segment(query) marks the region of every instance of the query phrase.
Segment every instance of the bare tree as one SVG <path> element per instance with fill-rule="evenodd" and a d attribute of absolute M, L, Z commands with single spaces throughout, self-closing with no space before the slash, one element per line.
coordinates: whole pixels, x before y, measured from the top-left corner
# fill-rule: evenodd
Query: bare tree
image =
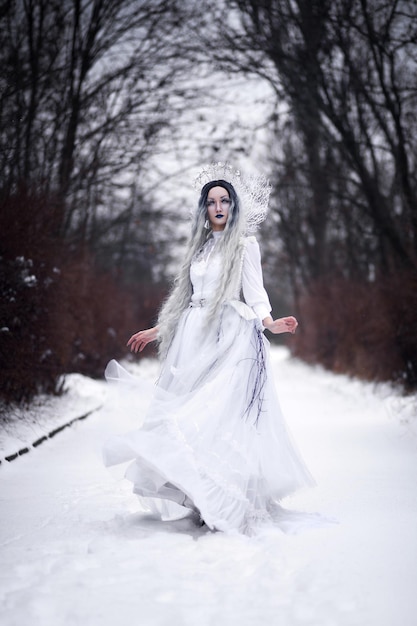
<path fill-rule="evenodd" d="M 108 204 L 120 205 L 121 189 L 129 188 L 134 177 L 139 180 L 146 170 L 147 157 L 151 154 L 162 132 L 168 129 L 177 115 L 187 106 L 187 94 L 184 89 L 185 67 L 188 61 L 182 46 L 184 23 L 190 16 L 188 4 L 163 0 L 64 0 L 16 0 L 9 3 L 1 23 L 2 47 L 0 54 L 2 66 L 0 157 L 3 176 L 0 192 L 4 198 L 21 186 L 58 198 L 65 207 L 61 227 L 61 235 L 88 239 Z M 182 98 L 175 97 L 178 90 L 182 90 Z"/>
<path fill-rule="evenodd" d="M 270 83 L 277 96 L 276 115 L 271 118 L 271 170 L 275 185 L 273 201 L 277 217 L 278 233 L 283 243 L 280 260 L 286 262 L 296 294 L 304 296 L 301 305 L 309 323 L 303 334 L 304 347 L 300 351 L 333 367 L 372 376 L 386 376 L 405 381 L 411 387 L 417 385 L 417 358 L 417 346 L 411 313 L 416 305 L 413 294 L 417 265 L 417 182 L 416 165 L 417 143 L 417 4 L 410 0 L 220 0 L 207 23 L 206 48 L 214 62 L 228 71 L 258 76 Z M 395 328 L 395 319 L 408 320 L 399 328 Z M 363 328 L 363 334 L 355 336 L 351 328 Z"/>
<path fill-rule="evenodd" d="M 366 241 L 358 248 L 369 253 L 368 264 L 383 269 L 416 268 L 416 209 L 415 140 L 417 85 L 416 42 L 417 33 L 416 4 L 408 0 L 387 1 L 383 0 L 337 0 L 330 2 L 319 0 L 225 0 L 219 7 L 217 26 L 223 46 L 211 46 L 212 55 L 228 70 L 258 74 L 274 86 L 282 110 L 287 105 L 276 126 L 276 141 L 282 148 L 274 151 L 276 156 L 275 167 L 282 171 L 279 186 L 289 183 L 288 166 L 292 171 L 293 181 L 307 203 L 303 221 L 305 232 L 303 248 L 309 260 L 309 279 L 321 275 L 334 266 L 333 242 L 342 241 L 347 255 L 352 237 Z M 345 266 L 359 269 L 354 258 L 345 259 Z M 346 230 L 334 227 L 337 222 L 345 224 Z M 288 164 L 290 153 L 294 163 Z M 362 266 L 365 275 L 370 269 Z"/>
<path fill-rule="evenodd" d="M 194 3 L 161 0 L 12 0 L 0 6 L 0 169 L 0 287 L 4 295 L 1 305 L 0 360 L 8 367 L 3 392 L 8 399 L 29 399 L 39 390 L 53 391 L 62 388 L 61 374 L 74 369 L 94 374 L 101 372 L 110 348 L 115 355 L 125 343 L 119 333 L 127 334 L 136 320 L 148 319 L 163 294 L 150 284 L 168 251 L 157 243 L 152 222 L 159 219 L 152 194 L 144 183 L 149 161 L 162 135 L 168 135 L 176 118 L 189 104 L 195 93 L 188 81 L 189 54 L 184 33 L 195 8 Z"/>

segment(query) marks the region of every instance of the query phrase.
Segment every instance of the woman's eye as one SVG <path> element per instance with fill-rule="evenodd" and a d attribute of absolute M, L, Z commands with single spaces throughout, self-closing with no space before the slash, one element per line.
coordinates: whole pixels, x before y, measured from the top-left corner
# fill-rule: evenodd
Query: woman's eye
<path fill-rule="evenodd" d="M 221 205 L 226 206 L 230 206 L 231 202 L 232 201 L 228 198 L 224 198 L 220 200 Z M 211 199 L 209 200 L 207 200 L 206 204 L 207 208 L 210 207 L 212 207 L 217 205 L 217 203 L 215 200 Z"/>

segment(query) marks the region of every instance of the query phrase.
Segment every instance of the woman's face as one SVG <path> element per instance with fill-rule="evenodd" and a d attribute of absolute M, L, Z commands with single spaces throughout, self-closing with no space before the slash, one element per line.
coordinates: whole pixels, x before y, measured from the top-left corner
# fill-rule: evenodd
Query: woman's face
<path fill-rule="evenodd" d="M 211 189 L 208 193 L 207 201 L 206 202 L 208 217 L 210 223 L 213 231 L 220 231 L 224 230 L 228 217 L 231 201 L 228 191 L 222 187 L 216 186 Z"/>

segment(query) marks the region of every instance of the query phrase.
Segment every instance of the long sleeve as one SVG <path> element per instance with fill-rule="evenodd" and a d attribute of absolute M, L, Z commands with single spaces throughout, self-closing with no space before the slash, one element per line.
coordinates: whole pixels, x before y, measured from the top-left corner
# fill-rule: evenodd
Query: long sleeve
<path fill-rule="evenodd" d="M 254 237 L 249 237 L 247 241 L 242 271 L 242 289 L 245 302 L 250 306 L 261 321 L 270 315 L 271 309 L 269 298 L 263 284 L 263 280 L 260 251 L 258 243 Z"/>

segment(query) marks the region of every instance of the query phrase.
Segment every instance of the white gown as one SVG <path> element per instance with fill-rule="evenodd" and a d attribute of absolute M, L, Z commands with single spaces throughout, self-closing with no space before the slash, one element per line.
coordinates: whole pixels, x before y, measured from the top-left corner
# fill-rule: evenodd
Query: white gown
<path fill-rule="evenodd" d="M 278 501 L 300 488 L 313 485 L 313 480 L 291 441 L 280 410 L 268 359 L 268 346 L 260 320 L 269 315 L 271 306 L 263 286 L 259 247 L 254 237 L 248 239 L 242 267 L 242 289 L 245 301 L 231 301 L 224 304 L 217 324 L 210 327 L 206 324 L 207 304 L 215 291 L 220 276 L 221 258 L 216 252 L 215 243 L 219 235 L 215 234 L 201 257 L 192 262 L 191 271 L 193 294 L 190 306 L 183 313 L 165 361 L 142 427 L 136 431 L 113 438 L 107 442 L 104 451 L 105 465 L 111 465 L 132 460 L 125 475 L 133 484 L 134 492 L 143 499 L 148 509 L 158 513 L 164 519 L 177 519 L 196 511 L 210 529 L 251 534 L 264 524 L 288 522 Z M 123 377 L 124 373 L 120 365 L 112 360 L 105 374 L 111 379 Z"/>

